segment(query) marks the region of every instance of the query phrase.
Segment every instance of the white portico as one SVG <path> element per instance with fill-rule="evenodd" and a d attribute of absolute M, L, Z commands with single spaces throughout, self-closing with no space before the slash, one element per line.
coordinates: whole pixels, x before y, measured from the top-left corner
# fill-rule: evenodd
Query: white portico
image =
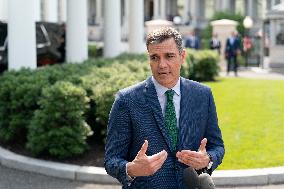
<path fill-rule="evenodd" d="M 182 24 L 180 28 L 186 29 L 187 27 L 200 29 L 204 27 L 208 24 L 208 20 L 214 12 L 221 11 L 240 12 L 251 17 L 254 22 L 254 27 L 261 27 L 263 15 L 275 5 L 284 0 L 134 0 L 80 0 L 26 0 L 23 6 L 19 0 L 0 0 L 0 20 L 13 23 L 9 30 L 9 34 L 11 33 L 9 40 L 9 48 L 14 49 L 9 56 L 9 62 L 13 61 L 13 57 L 18 57 L 23 60 L 25 56 L 30 57 L 28 61 L 17 61 L 8 66 L 11 69 L 17 69 L 21 67 L 35 67 L 34 56 L 33 44 L 35 39 L 34 28 L 31 23 L 36 21 L 61 22 L 66 23 L 67 29 L 66 53 L 68 62 L 80 62 L 88 58 L 87 50 L 88 36 L 90 40 L 103 41 L 104 45 L 104 55 L 107 57 L 113 57 L 125 51 L 133 53 L 143 52 L 145 49 L 145 22 L 154 19 L 161 19 L 173 21 L 174 17 L 179 16 Z M 30 41 L 25 43 L 25 50 L 30 53 L 20 53 L 23 49 L 17 45 L 21 40 L 14 41 L 18 38 L 13 36 L 21 36 L 22 40 Z M 25 21 L 19 21 L 20 18 L 25 18 Z M 28 29 L 25 27 L 33 27 Z M 90 38 L 91 34 L 94 37 Z"/>
<path fill-rule="evenodd" d="M 66 46 L 67 62 L 81 62 L 88 59 L 88 41 L 87 34 L 88 36 L 87 28 L 88 30 L 87 21 L 87 0 L 43 0 L 28 0 L 24 1 L 12 0 L 0 0 L 0 20 L 8 23 L 9 27 L 8 28 L 8 63 L 9 61 L 8 69 L 10 70 L 14 69 L 17 70 L 23 67 L 30 68 L 37 68 L 36 51 L 36 44 L 35 21 L 62 22 L 66 22 L 66 28 L 67 32 L 66 37 Z"/>

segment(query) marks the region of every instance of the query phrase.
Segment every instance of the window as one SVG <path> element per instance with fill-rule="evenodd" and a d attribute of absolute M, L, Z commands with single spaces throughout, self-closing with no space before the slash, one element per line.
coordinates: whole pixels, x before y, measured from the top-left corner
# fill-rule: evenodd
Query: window
<path fill-rule="evenodd" d="M 3 23 L 0 23 L 0 47 L 3 47 L 6 39 L 7 37 L 7 25 Z"/>

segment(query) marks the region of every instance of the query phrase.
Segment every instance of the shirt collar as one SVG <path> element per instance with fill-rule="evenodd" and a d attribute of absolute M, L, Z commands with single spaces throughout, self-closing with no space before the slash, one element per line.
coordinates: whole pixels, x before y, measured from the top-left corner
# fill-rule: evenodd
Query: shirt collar
<path fill-rule="evenodd" d="M 156 79 L 152 76 L 152 80 L 153 82 L 158 95 L 159 96 L 163 96 L 168 89 L 169 91 L 169 88 L 163 86 L 158 83 Z M 180 76 L 175 86 L 172 88 L 170 89 L 174 90 L 177 95 L 180 96 Z"/>

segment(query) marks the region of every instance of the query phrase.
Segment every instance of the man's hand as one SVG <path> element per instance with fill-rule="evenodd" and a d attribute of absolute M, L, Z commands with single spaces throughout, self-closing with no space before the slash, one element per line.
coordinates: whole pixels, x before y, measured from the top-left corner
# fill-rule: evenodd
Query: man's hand
<path fill-rule="evenodd" d="M 143 176 L 148 176 L 153 175 L 156 171 L 160 169 L 167 158 L 167 152 L 164 150 L 158 153 L 151 156 L 147 156 L 146 153 L 148 146 L 148 142 L 146 139 L 140 150 L 133 161 L 128 163 L 127 164 L 127 171 L 128 175 L 132 177 Z"/>
<path fill-rule="evenodd" d="M 207 154 L 206 149 L 207 140 L 205 137 L 201 142 L 198 152 L 193 151 L 189 150 L 183 150 L 179 152 L 177 152 L 176 156 L 180 162 L 185 164 L 197 170 L 201 169 L 207 166 L 210 160 Z"/>

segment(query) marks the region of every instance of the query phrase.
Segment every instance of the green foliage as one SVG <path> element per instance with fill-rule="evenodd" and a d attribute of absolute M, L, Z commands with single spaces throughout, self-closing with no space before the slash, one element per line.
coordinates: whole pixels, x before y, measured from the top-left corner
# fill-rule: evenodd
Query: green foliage
<path fill-rule="evenodd" d="M 215 20 L 224 19 L 228 19 L 233 20 L 238 22 L 237 31 L 243 36 L 245 29 L 243 25 L 243 21 L 245 17 L 239 13 L 235 14 L 231 12 L 217 12 L 213 15 L 212 20 L 212 21 Z"/>
<path fill-rule="evenodd" d="M 130 55 L 124 54 L 115 59 L 93 59 L 81 64 L 72 64 L 56 65 L 38 69 L 33 71 L 25 69 L 20 71 L 5 72 L 0 78 L 0 140 L 20 142 L 20 138 L 25 138 L 28 131 L 28 142 L 26 146 L 36 154 L 50 154 L 57 157 L 64 158 L 82 153 L 87 149 L 86 138 L 91 132 L 90 126 L 94 133 L 92 140 L 103 141 L 105 134 L 108 117 L 115 95 L 118 90 L 143 80 L 150 75 L 150 71 L 146 55 Z M 228 169 L 251 168 L 283 165 L 283 140 L 274 140 L 283 136 L 282 128 L 284 107 L 283 81 L 267 80 L 253 80 L 237 78 L 235 79 L 223 79 L 218 82 L 208 82 L 214 94 L 218 114 L 219 122 L 225 142 L 226 154 L 220 169 Z M 216 76 L 218 54 L 210 51 L 199 51 L 187 50 L 186 62 L 182 66 L 181 75 L 190 79 Z M 208 67 L 210 71 L 205 71 Z"/>
<path fill-rule="evenodd" d="M 94 43 L 95 44 L 92 44 L 88 45 L 88 54 L 89 58 L 95 58 L 102 57 L 103 55 L 103 47 L 100 46 Z"/>
<path fill-rule="evenodd" d="M 147 54 L 135 54 L 123 53 L 117 57 L 116 56 L 116 60 L 119 60 L 117 61 L 124 63 L 122 62 L 126 62 L 134 60 L 140 62 L 145 62 L 149 59 L 148 58 Z"/>
<path fill-rule="evenodd" d="M 86 96 L 90 99 L 89 104 L 90 108 L 85 113 L 86 117 L 85 119 L 94 132 L 94 137 L 102 141 L 105 136 L 108 117 L 115 95 L 118 90 L 134 84 L 143 80 L 152 74 L 148 64 L 148 58 L 146 54 L 137 55 L 123 54 L 114 59 L 93 59 L 81 64 L 72 64 L 56 65 L 43 68 L 34 71 L 28 70 L 23 70 L 16 72 L 8 72 L 1 77 L 2 81 L 0 87 L 4 89 L 0 93 L 0 104 L 3 104 L 0 109 L 0 114 L 1 118 L 0 123 L 0 139 L 4 141 L 9 141 L 21 136 L 26 140 L 26 135 L 22 133 L 27 132 L 27 128 L 31 123 L 31 119 L 36 111 L 40 109 L 39 105 L 43 98 L 42 89 L 50 87 L 59 81 L 67 81 L 83 88 L 86 92 Z M 190 77 L 191 71 L 189 60 L 182 65 L 181 75 L 185 77 Z M 202 58 L 198 58 L 198 53 L 187 57 L 192 58 L 191 62 L 197 64 L 201 63 L 206 65 L 207 61 L 210 62 L 205 57 L 205 63 L 202 63 Z M 211 75 L 204 71 L 206 76 Z M 196 65 L 192 70 L 195 70 Z"/>
<path fill-rule="evenodd" d="M 93 45 L 88 45 L 88 56 L 91 58 L 95 58 L 97 55 L 97 47 L 94 43 Z"/>
<path fill-rule="evenodd" d="M 216 12 L 210 20 L 211 21 L 223 19 L 227 19 L 237 21 L 238 23 L 237 30 L 241 36 L 243 36 L 245 31 L 245 29 L 243 25 L 244 16 L 240 14 L 239 13 L 235 14 L 231 12 Z M 205 49 L 209 49 L 209 42 L 212 35 L 212 26 L 209 24 L 202 32 L 202 41 L 201 39 L 202 47 L 204 47 Z"/>
<path fill-rule="evenodd" d="M 20 138 L 24 140 L 26 139 L 26 135 L 27 127 L 30 123 L 31 118 L 35 112 L 39 107 L 37 103 L 42 94 L 42 88 L 52 85 L 59 80 L 64 81 L 70 81 L 75 84 L 80 84 L 81 82 L 79 75 L 88 73 L 88 65 L 91 65 L 91 63 L 87 63 L 83 66 L 82 64 L 72 64 L 56 65 L 38 69 L 34 71 L 27 69 L 23 69 L 19 71 L 14 71 L 6 72 L 1 76 L 0 89 L 0 140 L 6 142 L 12 141 Z"/>
<path fill-rule="evenodd" d="M 150 75 L 149 67 L 146 62 L 147 58 L 146 54 L 138 55 L 132 55 L 124 54 L 115 59 L 92 59 L 81 64 L 68 64 L 49 66 L 35 70 L 22 70 L 18 71 L 6 72 L 1 76 L 0 89 L 0 140 L 7 142 L 22 138 L 25 142 L 27 129 L 36 110 L 39 110 L 39 101 L 42 97 L 42 89 L 50 87 L 59 81 L 68 81 L 78 86 L 81 86 L 86 91 L 86 95 L 90 98 L 89 107 L 86 113 L 86 121 L 95 132 L 96 137 L 103 139 L 105 131 L 109 112 L 114 99 L 114 95 L 118 90 L 142 80 Z M 131 60 L 127 60 L 128 56 Z"/>
<path fill-rule="evenodd" d="M 115 95 L 119 90 L 139 82 L 143 80 L 148 76 L 150 76 L 150 72 L 148 64 L 145 61 L 144 63 L 136 61 L 125 61 L 124 65 L 117 62 L 105 67 L 98 68 L 93 70 L 92 74 L 87 75 L 82 78 L 84 82 L 84 88 L 88 88 L 92 90 L 90 98 L 96 104 L 95 111 L 89 114 L 96 118 L 96 122 L 92 126 L 93 131 L 94 129 L 95 134 L 100 133 L 99 137 L 104 138 L 106 133 L 106 127 L 108 120 L 109 113 L 115 98 Z"/>
<path fill-rule="evenodd" d="M 76 86 L 69 82 L 58 82 L 51 86 L 44 88 L 42 97 L 39 101 L 40 108 L 34 112 L 35 114 L 28 128 L 28 141 L 26 146 L 36 155 L 45 153 L 55 157 L 62 158 L 70 157 L 74 155 L 82 154 L 87 147 L 86 138 L 92 134 L 89 126 L 85 121 L 84 114 L 88 106 L 89 100 L 84 89 Z"/>
<path fill-rule="evenodd" d="M 16 139 L 25 139 L 26 128 L 29 123 L 34 111 L 38 108 L 37 100 L 40 96 L 42 87 L 48 85 L 47 81 L 40 79 L 43 77 L 41 75 L 37 74 L 30 70 L 23 70 L 19 72 L 11 71 L 13 72 L 5 72 L 1 78 L 0 87 L 0 140 L 7 142 Z M 33 77 L 30 76 L 33 74 Z"/>
<path fill-rule="evenodd" d="M 182 66 L 181 75 L 183 76 L 187 76 L 187 78 L 197 81 L 214 81 L 216 76 L 218 76 L 219 68 L 218 64 L 219 56 L 217 52 L 216 51 L 208 50 L 198 50 L 198 51 L 190 49 L 187 49 L 187 56 L 185 65 Z"/>

